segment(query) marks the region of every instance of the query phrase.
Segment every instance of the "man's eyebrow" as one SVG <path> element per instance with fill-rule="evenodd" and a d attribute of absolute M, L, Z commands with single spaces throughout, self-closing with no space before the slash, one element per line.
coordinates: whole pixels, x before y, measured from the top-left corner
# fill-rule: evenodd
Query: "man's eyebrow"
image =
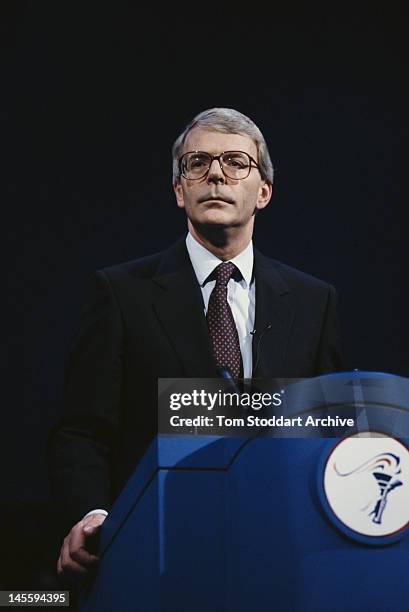
<path fill-rule="evenodd" d="M 251 153 L 248 151 L 243 149 L 233 148 L 229 148 L 231 149 L 220 150 L 222 151 L 216 153 L 215 150 L 201 149 L 191 149 L 184 152 L 185 153 L 191 153 L 195 152 L 200 153 L 207 153 L 213 156 L 216 155 L 220 155 L 227 152 L 240 152 L 245 153 L 251 157 L 255 158 L 255 160 L 257 156 L 257 152 L 255 153 Z"/>

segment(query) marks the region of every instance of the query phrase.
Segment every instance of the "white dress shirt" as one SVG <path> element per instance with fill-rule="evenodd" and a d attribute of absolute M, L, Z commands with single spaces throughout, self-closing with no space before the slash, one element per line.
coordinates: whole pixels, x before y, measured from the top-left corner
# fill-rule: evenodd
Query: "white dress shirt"
<path fill-rule="evenodd" d="M 241 280 L 237 281 L 232 278 L 228 281 L 227 292 L 227 299 L 231 309 L 238 333 L 243 365 L 244 378 L 252 378 L 252 343 L 253 337 L 250 332 L 254 329 L 255 309 L 255 284 L 253 276 L 253 267 L 254 257 L 252 240 L 245 249 L 230 261 L 238 268 L 242 276 Z M 205 316 L 207 311 L 210 295 L 216 283 L 215 279 L 205 282 L 213 271 L 222 261 L 200 244 L 189 232 L 186 239 L 186 245 L 193 268 L 202 292 Z"/>

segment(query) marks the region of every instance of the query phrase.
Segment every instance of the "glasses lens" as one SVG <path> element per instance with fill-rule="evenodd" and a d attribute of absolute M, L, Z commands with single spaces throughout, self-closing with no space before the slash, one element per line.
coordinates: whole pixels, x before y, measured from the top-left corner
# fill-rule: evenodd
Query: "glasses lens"
<path fill-rule="evenodd" d="M 207 172 L 209 168 L 212 161 L 210 155 L 204 152 L 193 152 L 184 155 L 182 159 L 181 170 L 182 168 L 182 173 L 186 178 L 194 180 L 203 177 Z"/>
<path fill-rule="evenodd" d="M 227 176 L 234 179 L 241 179 L 245 178 L 249 175 L 250 169 L 251 161 L 249 157 L 246 153 L 238 151 L 230 151 L 232 152 L 227 152 L 222 155 L 221 160 L 222 167 L 225 174 Z"/>

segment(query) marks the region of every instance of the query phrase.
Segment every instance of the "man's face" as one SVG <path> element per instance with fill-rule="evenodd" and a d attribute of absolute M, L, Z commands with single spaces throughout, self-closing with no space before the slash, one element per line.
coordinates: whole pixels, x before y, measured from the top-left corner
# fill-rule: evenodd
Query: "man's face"
<path fill-rule="evenodd" d="M 181 177 L 179 183 L 174 186 L 178 206 L 185 209 L 188 217 L 193 226 L 247 227 L 254 222 L 254 210 L 265 208 L 271 197 L 271 186 L 263 180 L 257 168 L 253 166 L 248 177 L 240 180 L 228 178 L 223 174 L 218 160 L 213 160 L 207 175 L 201 179 L 195 180 L 189 180 Z M 247 153 L 258 162 L 257 147 L 253 140 L 246 135 L 221 133 L 216 131 L 196 127 L 189 132 L 184 143 L 183 153 L 193 151 L 203 151 L 215 156 L 227 151 L 243 151 Z"/>

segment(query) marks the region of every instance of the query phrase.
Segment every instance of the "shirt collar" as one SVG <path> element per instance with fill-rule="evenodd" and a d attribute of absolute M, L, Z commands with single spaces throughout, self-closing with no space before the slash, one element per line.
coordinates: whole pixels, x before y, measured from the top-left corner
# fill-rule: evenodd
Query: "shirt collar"
<path fill-rule="evenodd" d="M 186 245 L 191 262 L 199 284 L 203 286 L 205 281 L 213 271 L 222 261 L 204 247 L 188 232 L 186 239 Z M 241 273 L 247 287 L 250 286 L 252 278 L 254 257 L 253 250 L 253 244 L 251 240 L 245 249 L 229 261 L 235 264 Z"/>

